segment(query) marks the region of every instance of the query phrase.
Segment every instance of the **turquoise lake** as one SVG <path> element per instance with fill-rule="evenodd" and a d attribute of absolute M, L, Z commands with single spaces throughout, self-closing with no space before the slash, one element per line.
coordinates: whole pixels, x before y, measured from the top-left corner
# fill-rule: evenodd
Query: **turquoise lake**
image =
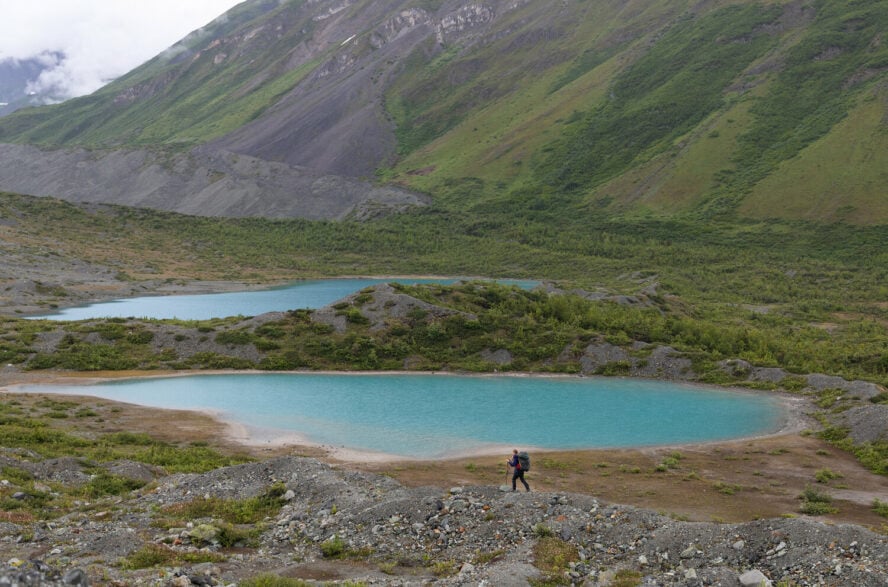
<path fill-rule="evenodd" d="M 389 279 L 331 279 L 299 281 L 285 286 L 262 290 L 194 295 L 151 296 L 121 299 L 62 309 L 49 314 L 29 317 L 33 319 L 80 320 L 99 318 L 137 318 L 198 320 L 240 315 L 253 316 L 268 312 L 320 308 L 371 285 L 396 282 L 407 284 L 430 283 L 450 284 L 460 280 L 456 278 L 450 279 L 393 278 Z M 539 282 L 523 280 L 495 280 L 499 283 L 526 288 L 533 288 Z"/>
<path fill-rule="evenodd" d="M 576 449 L 675 444 L 739 438 L 778 431 L 784 422 L 784 410 L 779 400 L 768 396 L 643 379 L 381 374 L 225 374 L 125 380 L 86 386 L 21 386 L 20 391 L 88 395 L 154 407 L 212 411 L 269 439 L 299 433 L 307 442 L 408 457 L 429 458 L 502 448 Z"/>

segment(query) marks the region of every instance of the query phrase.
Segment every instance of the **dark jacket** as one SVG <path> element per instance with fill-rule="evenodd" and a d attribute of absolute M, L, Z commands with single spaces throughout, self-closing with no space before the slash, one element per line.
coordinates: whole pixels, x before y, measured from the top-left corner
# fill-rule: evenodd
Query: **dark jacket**
<path fill-rule="evenodd" d="M 515 468 L 517 472 L 517 470 L 521 470 L 521 467 L 520 462 L 517 455 L 513 455 L 512 459 L 508 462 L 508 466 Z"/>

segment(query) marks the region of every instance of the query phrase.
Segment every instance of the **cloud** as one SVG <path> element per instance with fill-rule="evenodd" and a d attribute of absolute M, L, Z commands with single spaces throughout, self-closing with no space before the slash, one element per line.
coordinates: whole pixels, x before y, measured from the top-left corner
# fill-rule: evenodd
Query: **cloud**
<path fill-rule="evenodd" d="M 49 68 L 29 84 L 29 91 L 47 94 L 59 100 L 91 93 L 109 81 L 124 74 L 160 53 L 190 33 L 215 19 L 242 0 L 154 0 L 150 2 L 122 0 L 0 0 L 0 59 L 41 59 Z"/>

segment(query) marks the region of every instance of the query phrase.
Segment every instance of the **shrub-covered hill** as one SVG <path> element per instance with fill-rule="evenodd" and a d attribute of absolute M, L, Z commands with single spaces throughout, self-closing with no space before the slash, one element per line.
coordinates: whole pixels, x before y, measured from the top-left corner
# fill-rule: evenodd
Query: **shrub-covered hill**
<path fill-rule="evenodd" d="M 723 0 L 701 3 L 684 0 L 572 0 L 558 3 L 508 0 L 289 1 L 249 0 L 96 94 L 51 107 L 26 110 L 0 120 L 0 140 L 52 148 L 87 147 L 99 161 L 107 150 L 149 149 L 167 171 L 189 167 L 182 157 L 194 156 L 216 182 L 213 211 L 236 190 L 222 181 L 236 176 L 232 166 L 213 167 L 206 157 L 223 151 L 309 169 L 314 173 L 374 177 L 429 193 L 438 207 L 479 217 L 518 213 L 550 219 L 621 214 L 689 215 L 693 218 L 785 218 L 881 225 L 888 219 L 886 105 L 888 5 L 879 0 Z M 76 172 L 89 162 L 81 160 L 49 187 L 0 169 L 0 189 L 74 198 Z M 122 202 L 111 173 L 104 183 L 91 180 L 92 199 Z M 176 210 L 179 200 L 157 198 L 139 204 Z M 74 199 L 87 199 L 88 186 L 81 186 Z M 230 215 L 252 215 L 244 205 Z"/>
<path fill-rule="evenodd" d="M 145 320 L 115 318 L 70 322 L 6 319 L 2 324 L 6 334 L 0 344 L 1 359 L 27 369 L 69 369 L 81 371 L 141 369 L 256 368 L 272 370 L 319 369 L 514 371 L 601 374 L 622 374 L 689 379 L 723 383 L 747 379 L 749 369 L 728 368 L 724 361 L 737 359 L 754 366 L 784 369 L 786 379 L 793 373 L 821 373 L 888 384 L 888 364 L 882 351 L 885 342 L 876 336 L 864 341 L 853 328 L 824 337 L 821 328 L 785 328 L 791 323 L 777 315 L 765 320 L 752 313 L 699 318 L 649 291 L 632 296 L 539 289 L 528 291 L 487 282 L 470 282 L 451 286 L 390 284 L 370 287 L 325 308 L 203 321 Z"/>

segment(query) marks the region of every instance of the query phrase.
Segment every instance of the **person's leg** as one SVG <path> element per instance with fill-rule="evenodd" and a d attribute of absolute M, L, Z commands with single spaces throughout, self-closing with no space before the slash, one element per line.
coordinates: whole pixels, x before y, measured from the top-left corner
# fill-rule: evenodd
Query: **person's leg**
<path fill-rule="evenodd" d="M 523 469 L 520 473 L 520 479 L 526 490 L 528 493 L 530 490 L 530 488 L 528 484 L 524 478 L 524 473 Z"/>
<path fill-rule="evenodd" d="M 519 477 L 520 472 L 516 469 L 513 473 L 512 480 L 512 491 L 516 491 L 516 481 Z"/>

